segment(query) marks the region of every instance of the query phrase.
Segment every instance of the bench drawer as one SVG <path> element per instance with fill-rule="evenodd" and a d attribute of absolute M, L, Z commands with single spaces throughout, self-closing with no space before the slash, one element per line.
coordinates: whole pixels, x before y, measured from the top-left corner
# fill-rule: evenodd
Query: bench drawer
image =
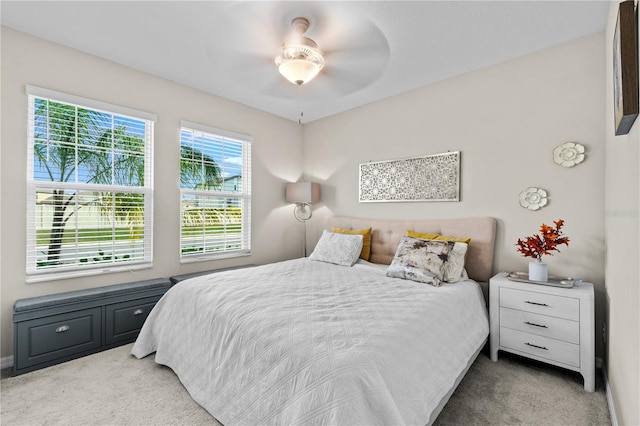
<path fill-rule="evenodd" d="M 18 340 L 28 344 L 20 345 L 17 349 L 16 367 L 19 369 L 36 365 L 59 359 L 93 351 L 101 347 L 101 308 L 93 308 L 34 319 L 22 322 L 17 325 Z"/>
<path fill-rule="evenodd" d="M 106 322 L 106 327 L 105 331 L 106 337 L 106 345 L 134 341 L 149 314 L 161 296 L 154 297 L 124 302 L 105 306 Z"/>

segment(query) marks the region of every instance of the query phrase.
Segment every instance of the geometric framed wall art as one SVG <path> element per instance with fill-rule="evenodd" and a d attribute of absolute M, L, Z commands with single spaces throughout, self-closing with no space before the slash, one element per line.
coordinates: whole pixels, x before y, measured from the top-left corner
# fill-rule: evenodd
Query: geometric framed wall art
<path fill-rule="evenodd" d="M 359 167 L 359 202 L 402 202 L 443 201 L 460 201 L 460 151 L 444 153 L 405 159 L 363 163 Z"/>

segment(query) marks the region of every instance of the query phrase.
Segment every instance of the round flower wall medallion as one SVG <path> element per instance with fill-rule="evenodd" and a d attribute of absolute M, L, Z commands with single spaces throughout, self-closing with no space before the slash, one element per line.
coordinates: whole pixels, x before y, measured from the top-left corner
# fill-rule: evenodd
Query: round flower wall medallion
<path fill-rule="evenodd" d="M 553 151 L 553 158 L 555 163 L 564 167 L 572 167 L 580 163 L 584 160 L 585 156 L 585 150 L 584 146 L 578 143 L 572 142 L 568 142 L 563 144 L 556 147 Z"/>
<path fill-rule="evenodd" d="M 520 193 L 519 198 L 519 202 L 521 207 L 526 208 L 530 210 L 538 210 L 542 207 L 546 206 L 548 202 L 547 197 L 547 193 L 544 189 L 532 187 L 530 187 Z"/>

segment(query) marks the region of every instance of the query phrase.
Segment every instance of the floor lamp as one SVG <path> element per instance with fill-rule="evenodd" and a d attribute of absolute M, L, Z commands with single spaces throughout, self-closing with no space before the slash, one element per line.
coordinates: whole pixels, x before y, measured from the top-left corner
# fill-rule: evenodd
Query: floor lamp
<path fill-rule="evenodd" d="M 315 203 L 320 201 L 320 187 L 318 183 L 309 182 L 303 181 L 304 182 L 288 183 L 286 185 L 285 196 L 286 202 L 295 203 L 294 215 L 297 220 L 303 223 L 304 230 L 303 251 L 303 257 L 306 257 L 306 221 L 312 217 L 311 203 Z"/>

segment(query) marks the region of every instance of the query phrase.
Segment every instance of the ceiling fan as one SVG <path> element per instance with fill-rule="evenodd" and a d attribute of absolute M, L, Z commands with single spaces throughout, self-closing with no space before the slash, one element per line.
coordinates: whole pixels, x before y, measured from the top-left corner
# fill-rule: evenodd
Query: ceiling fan
<path fill-rule="evenodd" d="M 349 2 L 320 2 L 302 1 L 270 2 L 232 2 L 225 14 L 220 14 L 214 25 L 224 26 L 225 39 L 213 41 L 209 46 L 208 55 L 217 67 L 229 67 L 231 78 L 229 84 L 241 86 L 247 95 L 249 103 L 252 93 L 271 97 L 275 101 L 299 103 L 302 95 L 307 102 L 333 104 L 345 96 L 349 96 L 374 83 L 383 75 L 389 62 L 390 48 L 387 38 L 378 26 Z M 307 61 L 303 64 L 309 68 L 305 77 L 282 78 L 291 69 L 302 68 L 303 58 Z M 223 50 L 230 60 L 220 62 L 218 54 Z M 301 87 L 305 90 L 301 96 Z"/>
<path fill-rule="evenodd" d="M 299 86 L 309 82 L 316 76 L 325 65 L 325 61 L 322 52 L 315 41 L 310 38 L 304 36 L 310 24 L 308 19 L 301 17 L 297 17 L 292 20 L 291 24 L 294 34 L 286 39 L 282 45 L 282 53 L 275 58 L 275 63 L 278 67 L 279 72 L 289 81 Z"/>

